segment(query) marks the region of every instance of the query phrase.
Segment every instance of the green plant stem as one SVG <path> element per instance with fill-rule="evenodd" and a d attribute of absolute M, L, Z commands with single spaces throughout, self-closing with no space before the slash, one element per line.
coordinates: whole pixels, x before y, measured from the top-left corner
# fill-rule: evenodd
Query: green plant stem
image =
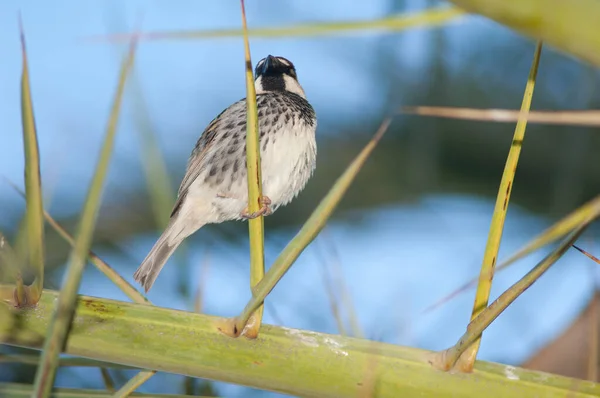
<path fill-rule="evenodd" d="M 106 276 L 125 294 L 134 302 L 151 304 L 150 300 L 143 295 L 107 263 L 98 256 L 91 250 L 88 253 L 89 260 L 94 266 Z M 61 225 L 50 216 L 51 215 L 44 210 L 44 215 L 47 221 L 56 232 L 67 242 L 74 248 L 75 241 Z"/>
<path fill-rule="evenodd" d="M 17 305 L 33 305 L 38 301 L 43 288 L 44 272 L 44 234 L 43 207 L 40 168 L 40 159 L 36 128 L 31 95 L 25 38 L 21 20 L 19 20 L 22 57 L 21 95 L 21 108 L 25 162 L 26 218 L 27 244 L 22 248 L 27 251 L 19 256 L 23 261 L 21 267 L 28 263 L 34 267 L 35 278 L 30 287 L 25 288 L 20 272 L 16 278 L 16 293 Z"/>
<path fill-rule="evenodd" d="M 391 119 L 386 119 L 370 141 L 338 179 L 332 188 L 314 211 L 298 233 L 279 255 L 262 280 L 256 285 L 253 296 L 247 304 L 240 316 L 234 319 L 233 333 L 244 328 L 253 312 L 261 305 L 266 297 L 289 269 L 305 248 L 309 245 L 322 229 L 365 162 L 391 123 Z M 228 334 L 232 332 L 224 330 Z"/>
<path fill-rule="evenodd" d="M 577 228 L 559 247 L 547 256 L 522 278 L 501 295 L 488 307 L 481 312 L 469 325 L 466 332 L 459 340 L 456 345 L 442 352 L 440 356 L 435 360 L 434 365 L 439 368 L 445 370 L 449 370 L 457 362 L 459 358 L 478 338 L 485 329 L 511 304 L 526 290 L 546 272 L 571 246 L 579 237 L 589 225 L 590 220 Z"/>
<path fill-rule="evenodd" d="M 68 335 L 75 308 L 77 293 L 91 243 L 96 219 L 100 205 L 101 195 L 114 143 L 120 107 L 122 100 L 127 75 L 133 64 L 136 43 L 134 39 L 130 46 L 128 54 L 123 62 L 118 85 L 110 115 L 104 142 L 94 176 L 87 195 L 79 225 L 74 247 L 71 252 L 62 289 L 58 301 L 57 307 L 45 340 L 43 354 L 35 378 L 35 397 L 49 397 L 52 389 L 58 365 L 59 354 L 62 350 Z"/>
<path fill-rule="evenodd" d="M 126 384 L 113 394 L 113 398 L 124 398 L 128 396 L 136 390 L 140 386 L 146 381 L 152 377 L 156 372 L 156 371 L 147 370 L 143 370 L 138 373 L 127 382 Z"/>
<path fill-rule="evenodd" d="M 257 107 L 255 90 L 247 28 L 244 0 L 241 0 L 242 23 L 244 35 L 246 89 L 247 117 L 246 153 L 248 194 L 248 213 L 256 213 L 259 209 L 259 200 L 262 195 L 262 182 Z M 254 296 L 256 286 L 264 276 L 264 219 L 262 215 L 249 220 L 250 270 L 250 286 Z M 243 333 L 250 338 L 257 338 L 261 323 L 264 307 L 260 305 L 252 312 L 252 321 L 247 323 L 248 327 L 244 332 L 244 328 L 238 329 L 239 333 Z"/>
<path fill-rule="evenodd" d="M 598 35 L 598 15 L 600 15 L 600 2 L 595 0 L 456 0 L 450 0 L 456 5 L 470 12 L 478 13 L 530 37 L 544 42 L 574 56 L 591 63 L 596 66 L 600 66 L 600 35 Z"/>
<path fill-rule="evenodd" d="M 99 369 L 105 386 L 105 389 L 110 392 L 115 392 L 115 385 L 113 380 L 109 373 L 107 368 L 103 367 Z"/>
<path fill-rule="evenodd" d="M 370 20 L 316 23 L 277 27 L 248 29 L 248 35 L 255 38 L 261 38 L 280 39 L 286 37 L 316 37 L 336 35 L 361 34 L 374 31 L 387 32 L 397 32 L 423 26 L 435 26 L 443 24 L 465 15 L 465 11 L 452 7 L 445 6 L 418 12 L 401 14 Z M 147 32 L 140 35 L 140 40 L 155 40 L 210 39 L 240 37 L 244 36 L 244 29 L 225 29 L 221 30 L 181 31 L 175 32 Z M 124 42 L 131 39 L 132 33 L 92 37 L 93 40 Z"/>
<path fill-rule="evenodd" d="M 100 271 L 106 276 L 132 300 L 138 303 L 146 303 L 150 304 L 152 303 L 108 264 L 93 252 L 91 249 L 88 253 L 89 261 Z M 75 245 L 75 240 L 45 209 L 43 213 L 45 219 L 48 223 L 58 234 L 62 238 L 73 248 Z M 17 187 L 14 183 L 7 181 L 21 196 L 25 197 L 24 192 Z M 0 250 L 0 256 L 2 253 Z"/>
<path fill-rule="evenodd" d="M 570 213 L 538 235 L 506 260 L 496 267 L 495 273 L 507 268 L 519 260 L 545 246 L 563 238 L 577 228 L 588 219 L 600 216 L 600 194 Z M 427 312 L 443 303 L 448 301 L 457 294 L 464 291 L 470 287 L 474 286 L 478 279 L 473 279 L 427 308 L 424 312 Z"/>
<path fill-rule="evenodd" d="M 515 175 L 525 134 L 527 122 L 527 117 L 531 104 L 542 47 L 541 41 L 536 48 L 529 74 L 521 107 L 521 116 L 516 125 L 513 139 L 502 176 L 492 217 L 474 303 L 471 318 L 472 322 L 488 304 L 492 285 L 493 277 L 503 232 L 505 220 L 515 179 Z M 474 340 L 473 346 L 467 348 L 463 355 L 460 370 L 470 372 L 478 352 L 481 340 L 481 336 Z"/>
<path fill-rule="evenodd" d="M 434 369 L 430 364 L 434 352 L 341 336 L 263 325 L 259 340 L 232 339 L 215 331 L 215 324 L 224 320 L 215 317 L 139 304 L 79 295 L 71 332 L 65 348 L 66 354 L 142 368 L 222 381 L 304 397 L 357 397 L 362 385 L 374 382 L 378 398 L 467 396 L 492 398 L 511 397 L 577 398 L 599 396 L 600 384 L 481 361 L 476 362 L 474 373 L 459 375 Z M 18 310 L 18 321 L 0 323 L 0 343 L 36 349 L 41 348 L 57 303 L 58 292 L 45 290 L 37 307 Z M 0 311 L 9 307 L 0 302 Z"/>

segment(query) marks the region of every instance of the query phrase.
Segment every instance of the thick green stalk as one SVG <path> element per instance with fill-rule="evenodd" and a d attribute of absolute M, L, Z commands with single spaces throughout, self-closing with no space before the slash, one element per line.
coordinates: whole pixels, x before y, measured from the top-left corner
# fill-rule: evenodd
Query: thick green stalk
<path fill-rule="evenodd" d="M 483 15 L 532 38 L 546 43 L 574 56 L 600 67 L 600 36 L 598 32 L 600 9 L 600 1 L 596 0 L 450 0 L 456 5 L 468 11 Z"/>
<path fill-rule="evenodd" d="M 57 307 L 45 340 L 43 353 L 40 363 L 36 372 L 34 396 L 42 398 L 50 395 L 53 385 L 58 365 L 59 355 L 70 331 L 71 321 L 74 315 L 76 297 L 91 243 L 105 179 L 107 174 L 109 162 L 114 144 L 120 107 L 122 100 L 127 75 L 133 64 L 135 49 L 135 41 L 133 41 L 129 49 L 129 53 L 123 61 L 118 85 L 110 115 L 104 141 L 94 176 L 90 185 L 78 227 L 77 234 L 69 260 Z"/>
<path fill-rule="evenodd" d="M 228 382 L 305 397 L 357 397 L 365 385 L 375 385 L 378 398 L 463 396 L 492 398 L 509 397 L 581 398 L 600 395 L 600 384 L 502 365 L 477 361 L 473 374 L 455 374 L 436 370 L 430 365 L 434 352 L 359 339 L 279 327 L 263 325 L 259 339 L 232 339 L 215 331 L 215 323 L 224 322 L 222 318 L 120 301 L 79 296 L 71 332 L 64 353 L 136 367 Z M 58 292 L 45 290 L 36 308 L 13 310 L 15 322 L 0 322 L 0 343 L 37 349 L 41 348 L 57 303 Z M 10 307 L 0 302 L 0 314 Z"/>
<path fill-rule="evenodd" d="M 244 1 L 241 0 L 242 22 L 244 34 L 245 62 L 247 117 L 246 155 L 248 190 L 248 213 L 255 213 L 260 209 L 259 200 L 262 195 L 262 188 L 261 165 L 257 108 L 256 97 L 247 29 Z M 264 217 L 260 216 L 249 220 L 250 270 L 250 286 L 254 297 L 254 287 L 263 279 L 265 271 L 264 261 Z M 248 322 L 246 330 L 238 329 L 239 334 L 243 332 L 248 338 L 256 338 L 261 325 L 264 308 L 261 304 L 252 314 L 252 320 Z M 233 334 L 237 336 L 238 332 Z"/>
<path fill-rule="evenodd" d="M 109 265 L 92 251 L 90 250 L 88 254 L 90 262 L 94 265 L 130 298 L 134 302 L 150 304 L 150 301 L 136 289 Z M 45 210 L 43 212 L 45 219 L 54 230 L 61 237 L 73 248 L 75 247 L 75 239 Z M 11 183 L 9 184 L 21 195 L 25 197 L 25 193 L 15 185 Z M 3 253 L 2 250 L 2 236 L 0 233 L 0 257 Z"/>

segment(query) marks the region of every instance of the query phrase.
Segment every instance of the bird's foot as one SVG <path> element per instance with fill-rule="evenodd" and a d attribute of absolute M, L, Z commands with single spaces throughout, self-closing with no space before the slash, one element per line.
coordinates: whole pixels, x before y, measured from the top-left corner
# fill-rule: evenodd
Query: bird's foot
<path fill-rule="evenodd" d="M 241 217 L 245 219 L 253 219 L 259 216 L 268 216 L 272 214 L 272 210 L 270 206 L 272 201 L 266 196 L 261 196 L 259 200 L 260 208 L 258 211 L 251 213 L 248 212 L 248 206 L 241 212 Z"/>

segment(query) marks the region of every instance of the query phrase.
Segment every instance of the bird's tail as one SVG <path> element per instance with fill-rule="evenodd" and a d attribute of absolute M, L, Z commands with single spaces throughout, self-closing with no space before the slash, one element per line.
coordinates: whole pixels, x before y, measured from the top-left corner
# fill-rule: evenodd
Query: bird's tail
<path fill-rule="evenodd" d="M 174 218 L 170 223 L 154 245 L 134 274 L 134 279 L 142 285 L 146 293 L 150 290 L 158 275 L 167 261 L 186 236 L 180 231 L 175 230 L 174 225 Z"/>

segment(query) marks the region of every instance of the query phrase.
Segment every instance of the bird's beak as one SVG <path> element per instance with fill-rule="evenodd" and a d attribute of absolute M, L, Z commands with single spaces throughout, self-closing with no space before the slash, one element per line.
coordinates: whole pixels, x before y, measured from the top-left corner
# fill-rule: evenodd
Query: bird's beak
<path fill-rule="evenodd" d="M 268 55 L 262 67 L 262 74 L 266 74 L 269 69 L 272 69 L 277 61 L 277 60 L 274 56 L 270 55 Z"/>

